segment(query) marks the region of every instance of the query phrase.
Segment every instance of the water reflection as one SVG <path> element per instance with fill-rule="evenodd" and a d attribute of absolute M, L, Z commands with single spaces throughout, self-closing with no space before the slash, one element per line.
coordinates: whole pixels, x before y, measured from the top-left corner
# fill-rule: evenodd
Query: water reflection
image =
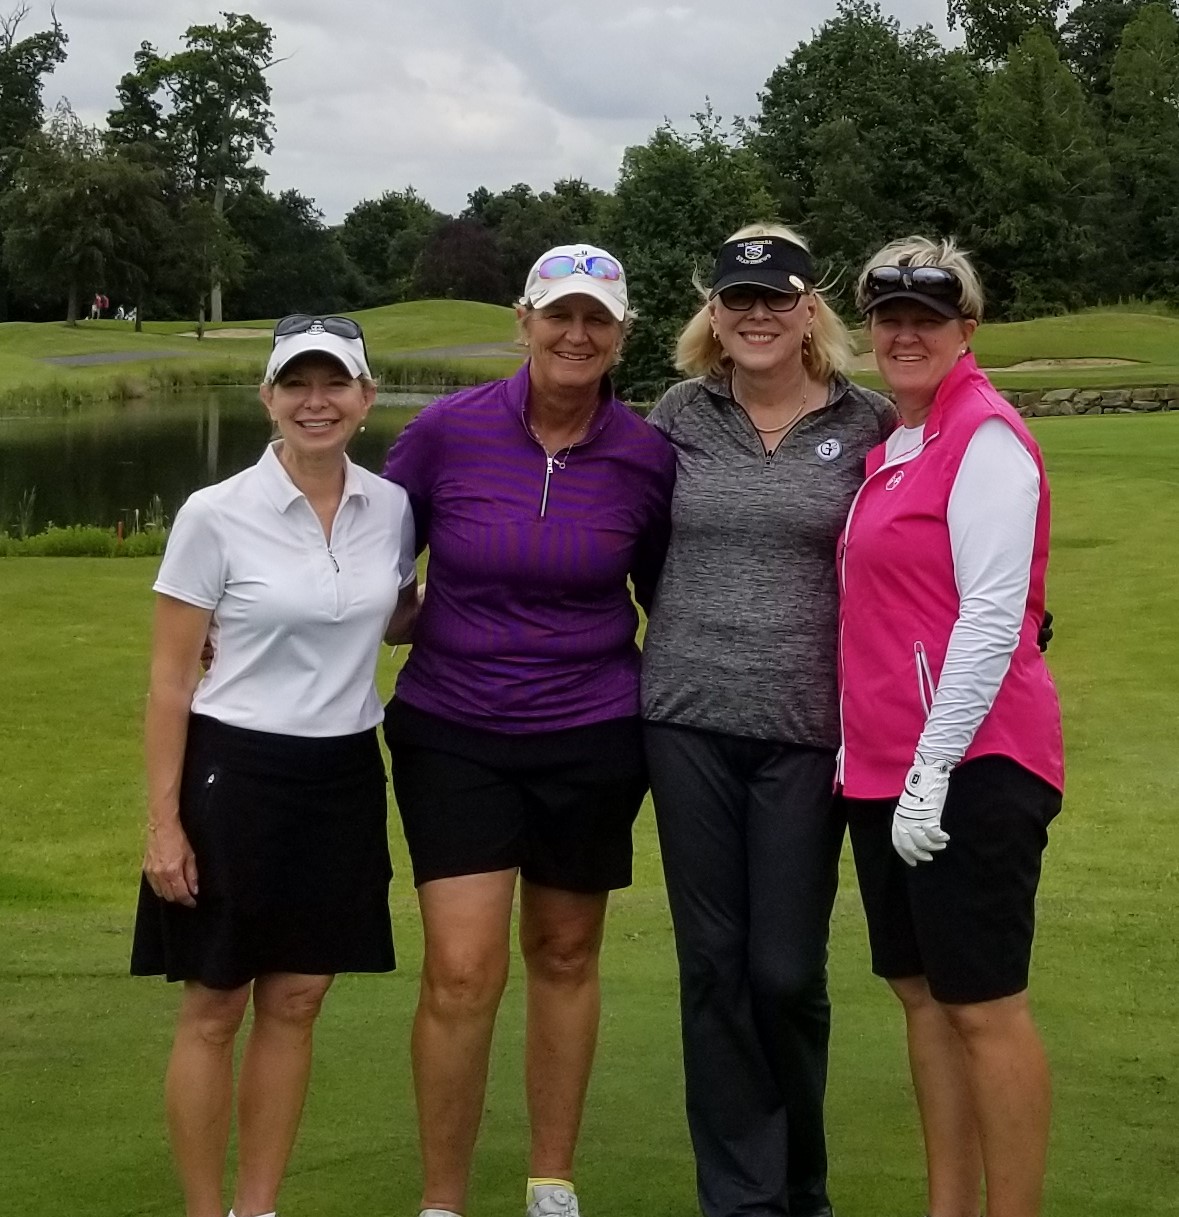
<path fill-rule="evenodd" d="M 255 462 L 270 436 L 270 427 L 254 390 L 225 389 L 172 395 L 111 407 L 95 405 L 58 418 L 0 419 L 0 529 L 38 531 L 50 523 L 114 525 L 121 520 L 128 529 L 151 513 L 156 495 L 167 522 L 191 491 L 235 473 Z M 349 451 L 355 461 L 378 470 L 388 446 L 419 408 L 435 395 L 427 393 L 383 393 Z"/>

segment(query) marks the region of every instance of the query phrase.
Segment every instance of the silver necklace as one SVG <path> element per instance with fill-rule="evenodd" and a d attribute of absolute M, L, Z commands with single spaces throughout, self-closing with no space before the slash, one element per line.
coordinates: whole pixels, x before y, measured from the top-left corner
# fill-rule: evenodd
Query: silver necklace
<path fill-rule="evenodd" d="M 559 446 L 550 454 L 547 446 L 538 433 L 529 418 L 525 417 L 526 424 L 531 435 L 542 447 L 548 456 L 553 456 L 563 450 L 571 449 L 583 440 L 598 408 L 597 403 L 587 416 L 575 437 L 567 443 Z"/>

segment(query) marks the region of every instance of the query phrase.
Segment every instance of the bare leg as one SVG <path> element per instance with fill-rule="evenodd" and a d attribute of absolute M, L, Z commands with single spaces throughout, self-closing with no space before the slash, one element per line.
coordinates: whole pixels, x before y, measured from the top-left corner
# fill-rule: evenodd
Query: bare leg
<path fill-rule="evenodd" d="M 233 990 L 217 990 L 189 980 L 185 985 L 165 1085 L 165 1100 L 170 1138 L 184 1194 L 187 1217 L 222 1217 L 222 1185 L 232 1109 L 234 1039 L 241 1023 L 250 991 L 249 984 Z"/>
<path fill-rule="evenodd" d="M 243 1054 L 238 1093 L 239 1160 L 234 1203 L 235 1217 L 254 1217 L 275 1211 L 279 1189 L 300 1122 L 311 1067 L 313 1026 L 333 977 L 276 972 L 258 977 L 253 986 L 254 1019 Z"/>
<path fill-rule="evenodd" d="M 494 1022 L 507 977 L 511 911 L 515 888 L 515 869 L 431 881 L 420 886 L 418 895 L 425 934 L 425 952 L 412 1039 L 413 1068 L 424 1178 L 422 1206 L 464 1213 L 472 1158 L 483 1106 Z"/>
<path fill-rule="evenodd" d="M 521 893 L 520 939 L 527 970 L 526 1088 L 531 1130 L 530 1175 L 572 1179 L 573 1159 L 596 1045 L 600 1010 L 599 959 L 608 893 L 573 893 L 524 882 Z"/>
<path fill-rule="evenodd" d="M 1047 1060 L 1031 1014 L 1026 992 L 984 1003 L 944 1006 L 948 1018 L 961 1038 L 981 1139 L 986 1184 L 988 1217 L 1039 1217 L 1045 1171 L 1051 1107 L 1051 1086 Z"/>
<path fill-rule="evenodd" d="M 923 1132 L 928 1182 L 928 1211 L 931 1217 L 978 1217 L 981 1206 L 982 1155 L 962 1041 L 942 1006 L 933 999 L 923 976 L 888 982 L 901 1000 L 905 1014 L 910 1065 Z"/>

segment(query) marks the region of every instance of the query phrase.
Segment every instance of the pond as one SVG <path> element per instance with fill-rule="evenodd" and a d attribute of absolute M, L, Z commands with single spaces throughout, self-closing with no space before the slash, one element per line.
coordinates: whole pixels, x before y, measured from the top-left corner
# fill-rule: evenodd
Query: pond
<path fill-rule="evenodd" d="M 13 534 L 39 531 L 48 525 L 87 524 L 114 526 L 121 522 L 127 531 L 151 521 L 170 523 L 178 507 L 193 490 L 232 475 L 256 461 L 270 436 L 270 428 L 255 390 L 241 388 L 170 394 L 113 406 L 96 404 L 58 417 L 0 418 L 0 529 Z M 381 393 L 363 432 L 355 437 L 348 452 L 359 464 L 378 471 L 389 445 L 418 409 L 438 395 L 430 392 Z"/>

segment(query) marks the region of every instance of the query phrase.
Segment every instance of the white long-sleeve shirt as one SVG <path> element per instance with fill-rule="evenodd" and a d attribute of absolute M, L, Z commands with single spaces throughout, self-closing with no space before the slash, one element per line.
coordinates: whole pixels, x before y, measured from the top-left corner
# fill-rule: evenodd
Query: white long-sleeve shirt
<path fill-rule="evenodd" d="M 1041 487 L 1037 465 L 1011 428 L 999 418 L 990 418 L 977 429 L 964 454 L 948 500 L 947 518 L 954 571 L 960 606 L 930 710 L 916 750 L 921 762 L 947 761 L 957 765 L 994 702 L 1016 648 L 1028 594 L 1035 529 Z M 900 464 L 915 455 L 923 443 L 924 427 L 898 428 L 886 442 L 885 465 Z"/>

